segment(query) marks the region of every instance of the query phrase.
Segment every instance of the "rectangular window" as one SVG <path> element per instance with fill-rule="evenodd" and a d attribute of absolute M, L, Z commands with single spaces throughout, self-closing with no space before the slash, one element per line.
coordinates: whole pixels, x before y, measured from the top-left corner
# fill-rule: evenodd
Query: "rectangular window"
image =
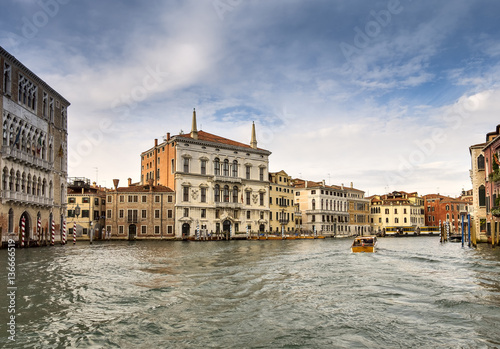
<path fill-rule="evenodd" d="M 124 218 L 124 210 L 122 209 L 120 210 L 119 211 L 119 218 L 122 218 L 120 219 Z"/>
<path fill-rule="evenodd" d="M 251 166 L 248 166 L 247 164 L 246 169 L 246 179 L 251 179 Z"/>
<path fill-rule="evenodd" d="M 82 199 L 82 203 L 89 203 L 90 201 L 89 197 L 83 197 Z"/>
<path fill-rule="evenodd" d="M 95 206 L 99 206 L 99 198 L 94 198 L 94 204 Z"/>
<path fill-rule="evenodd" d="M 118 233 L 120 234 L 124 234 L 124 226 L 122 225 L 121 224 L 118 228 Z"/>
<path fill-rule="evenodd" d="M 158 203 L 160 202 L 160 197 L 161 196 L 157 195 L 155 197 L 155 202 Z"/>
<path fill-rule="evenodd" d="M 89 210 L 82 210 L 82 218 L 88 218 L 90 217 L 89 212 Z"/>
<path fill-rule="evenodd" d="M 248 220 L 249 219 L 251 218 L 251 212 L 252 211 L 248 210 L 246 215 Z"/>
<path fill-rule="evenodd" d="M 206 188 L 201 188 L 200 191 L 201 192 L 200 199 L 201 202 L 206 202 Z"/>
<path fill-rule="evenodd" d="M 168 227 L 167 225 L 167 233 L 169 234 L 173 234 L 173 226 L 169 225 Z"/>
<path fill-rule="evenodd" d="M 142 198 L 142 202 L 145 203 L 147 202 L 147 196 L 143 195 Z"/>
<path fill-rule="evenodd" d="M 143 225 L 141 227 L 141 234 L 147 234 L 147 226 Z"/>
<path fill-rule="evenodd" d="M 72 197 L 71 197 L 69 198 L 68 199 L 68 203 L 75 203 L 76 202 L 76 198 Z"/>
<path fill-rule="evenodd" d="M 160 217 L 160 210 L 156 209 L 155 212 L 155 219 L 159 219 Z"/>
<path fill-rule="evenodd" d="M 154 233 L 156 234 L 160 234 L 160 226 L 154 226 Z"/>
<path fill-rule="evenodd" d="M 182 216 L 186 217 L 189 217 L 189 208 L 184 208 L 184 212 L 183 210 L 184 215 Z"/>
<path fill-rule="evenodd" d="M 70 217 L 75 217 L 75 211 L 73 210 L 69 210 L 68 208 L 67 212 L 67 216 Z"/>
<path fill-rule="evenodd" d="M 167 198 L 167 202 L 172 203 L 173 201 L 173 196 L 169 195 Z"/>
<path fill-rule="evenodd" d="M 119 199 L 120 200 L 118 201 L 123 203 L 124 201 L 124 195 L 120 195 Z M 108 202 L 110 202 L 109 200 Z"/>
<path fill-rule="evenodd" d="M 143 210 L 142 209 L 141 214 L 142 219 L 146 219 L 147 217 L 147 211 L 145 210 Z"/>
<path fill-rule="evenodd" d="M 251 203 L 251 193 L 248 191 L 245 192 L 246 196 L 246 205 L 250 205 Z"/>
<path fill-rule="evenodd" d="M 184 158 L 183 161 L 183 170 L 185 173 L 189 173 L 189 158 Z"/>
<path fill-rule="evenodd" d="M 100 211 L 96 210 L 95 212 L 94 210 L 94 220 L 99 220 L 100 218 Z"/>
<path fill-rule="evenodd" d="M 201 173 L 202 175 L 206 175 L 206 169 L 207 161 L 205 160 L 201 160 Z"/>
<path fill-rule="evenodd" d="M 259 193 L 260 203 L 261 206 L 264 206 L 264 193 Z"/>
<path fill-rule="evenodd" d="M 171 173 L 174 173 L 175 171 L 175 163 L 173 158 L 171 161 Z"/>
<path fill-rule="evenodd" d="M 201 218 L 206 218 L 206 209 L 201 209 Z"/>
<path fill-rule="evenodd" d="M 183 201 L 189 201 L 189 187 L 185 186 L 183 188 Z"/>
<path fill-rule="evenodd" d="M 172 210 L 168 210 L 167 213 L 167 218 L 172 218 L 173 216 L 173 211 Z"/>
<path fill-rule="evenodd" d="M 262 167 L 260 168 L 259 169 L 259 179 L 260 181 L 264 181 L 264 168 Z"/>
<path fill-rule="evenodd" d="M 111 219 L 112 217 L 112 210 L 107 210 L 107 214 L 106 217 L 107 219 Z"/>

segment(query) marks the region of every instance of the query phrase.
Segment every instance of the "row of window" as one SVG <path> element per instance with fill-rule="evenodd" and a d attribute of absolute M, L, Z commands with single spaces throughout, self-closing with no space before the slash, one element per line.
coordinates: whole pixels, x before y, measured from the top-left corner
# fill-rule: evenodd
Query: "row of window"
<path fill-rule="evenodd" d="M 131 209 L 127 210 L 127 218 L 126 216 L 127 221 L 131 222 L 131 223 L 139 221 L 138 220 L 138 216 L 139 210 L 135 209 Z M 154 212 L 154 219 L 158 219 L 162 218 L 161 213 L 159 209 L 155 209 Z M 118 219 L 124 219 L 125 217 L 125 210 L 121 209 L 119 210 L 118 211 Z M 141 210 L 141 219 L 148 219 L 147 214 L 148 210 Z M 169 219 L 173 218 L 173 210 L 167 210 L 167 217 L 165 217 Z M 112 219 L 112 210 L 107 210 L 106 217 L 106 219 Z"/>
<path fill-rule="evenodd" d="M 421 218 L 411 217 L 410 219 L 410 223 L 415 224 L 421 224 L 423 223 Z M 394 224 L 398 224 L 400 223 L 400 219 L 397 217 L 395 218 L 394 219 Z M 408 223 L 408 221 L 407 217 L 404 217 L 402 221 L 402 223 Z M 382 223 L 382 218 L 380 217 L 379 216 L 378 223 Z M 385 221 L 386 224 L 389 224 L 389 218 L 386 218 Z M 374 221 L 374 218 L 371 218 L 371 222 L 373 225 Z"/>
<path fill-rule="evenodd" d="M 291 193 L 293 194 L 293 189 L 279 187 L 277 185 L 275 190 L 280 192 Z M 270 186 L 270 191 L 272 191 L 273 186 Z"/>
<path fill-rule="evenodd" d="M 221 162 L 219 158 L 215 158 L 213 162 L 213 174 L 216 176 L 234 177 L 238 177 L 239 165 L 238 161 L 234 160 L 231 165 L 228 158 Z M 191 157 L 183 157 L 183 173 L 190 173 L 190 167 Z M 200 162 L 200 175 L 207 175 L 207 164 L 208 160 L 202 159 Z M 251 170 L 252 166 L 249 165 L 245 165 L 245 173 L 246 179 L 251 179 Z M 259 180 L 264 182 L 265 167 L 259 167 Z M 176 172 L 175 171 L 174 159 L 172 159 L 172 173 Z"/>
<path fill-rule="evenodd" d="M 232 217 L 236 219 L 239 219 L 240 210 L 233 210 L 231 213 Z M 184 208 L 183 211 L 183 217 L 190 217 L 190 209 L 188 208 Z M 200 218 L 205 219 L 206 219 L 206 209 L 201 209 L 200 214 Z M 221 219 L 220 215 L 221 211 L 220 209 L 216 209 L 215 212 L 215 219 Z M 251 219 L 251 210 L 246 210 L 246 219 Z M 262 211 L 260 211 L 259 214 L 260 219 L 265 219 L 265 213 Z M 272 219 L 272 215 L 270 215 L 270 219 Z"/>
<path fill-rule="evenodd" d="M 347 202 L 342 202 L 335 200 L 326 200 L 326 202 L 321 198 L 320 205 L 320 209 L 322 210 L 326 209 L 324 210 L 342 211 L 347 212 Z M 312 198 L 312 202 L 311 204 L 312 210 L 316 210 L 316 200 Z M 326 207 L 325 208 L 325 203 L 326 203 Z"/>
<path fill-rule="evenodd" d="M 411 209 L 410 210 L 410 214 L 414 215 L 423 214 L 424 214 L 423 209 L 413 208 Z M 374 214 L 380 214 L 381 212 L 381 208 L 379 207 L 372 207 L 371 209 L 371 213 Z M 390 214 L 390 209 L 388 208 L 386 208 L 384 212 L 386 213 L 384 214 Z M 407 208 L 403 208 L 402 212 L 403 214 L 407 214 Z M 398 214 L 398 208 L 394 208 L 394 214 Z"/>
<path fill-rule="evenodd" d="M 119 195 L 118 199 L 120 203 L 124 203 L 126 198 L 128 203 L 138 203 L 139 201 L 139 195 Z M 142 203 L 147 203 L 147 199 L 148 195 L 142 195 L 141 194 L 140 199 Z M 155 195 L 154 198 L 154 202 L 156 203 L 160 203 L 161 201 L 161 195 Z M 167 202 L 172 204 L 173 200 L 173 195 L 167 195 Z M 107 201 L 108 203 L 112 203 L 113 199 L 113 195 L 108 195 L 107 197 Z"/>
<path fill-rule="evenodd" d="M 293 200 L 290 201 L 290 199 L 282 198 L 275 198 L 276 204 L 277 205 L 282 207 L 286 207 L 293 206 Z M 270 197 L 269 200 L 270 205 L 274 204 L 273 203 L 272 197 Z M 291 206 L 290 204 L 291 201 Z"/>
<path fill-rule="evenodd" d="M 77 203 L 77 201 L 80 201 L 80 203 L 85 204 L 91 203 L 90 202 L 90 197 L 81 197 L 81 200 L 77 200 L 77 197 L 68 197 L 68 203 L 73 204 Z M 94 205 L 97 206 L 101 203 L 103 205 L 105 205 L 105 200 L 103 199 L 99 200 L 99 198 L 94 198 Z"/>
<path fill-rule="evenodd" d="M 21 173 L 19 170 L 15 172 L 13 168 L 9 171 L 7 167 L 4 167 L 2 175 L 2 186 L 3 190 L 8 191 L 6 190 L 13 191 L 23 193 L 35 196 L 40 196 L 44 197 L 48 194 L 49 198 L 52 198 L 53 189 L 52 180 L 48 184 L 48 193 L 47 192 L 47 179 L 34 175 L 32 176 L 29 172 L 27 176 L 25 172 Z"/>
<path fill-rule="evenodd" d="M 161 235 L 161 227 L 157 225 L 152 227 L 148 227 L 147 225 L 141 225 L 140 228 L 139 233 L 143 235 L 150 233 L 147 229 L 153 229 L 152 233 L 156 235 Z M 117 234 L 121 235 L 126 233 L 125 227 L 123 225 L 119 225 Z M 171 225 L 167 225 L 166 228 L 166 234 L 172 235 L 173 233 L 173 226 Z M 108 232 L 113 233 L 112 230 L 112 226 L 107 225 L 106 229 Z"/>

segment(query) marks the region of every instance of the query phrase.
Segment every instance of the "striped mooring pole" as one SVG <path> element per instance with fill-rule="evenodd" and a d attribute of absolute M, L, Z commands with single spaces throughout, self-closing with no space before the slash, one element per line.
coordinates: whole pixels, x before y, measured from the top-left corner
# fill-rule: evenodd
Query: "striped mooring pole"
<path fill-rule="evenodd" d="M 25 217 L 23 216 L 21 220 L 21 247 L 24 247 L 25 241 Z"/>
<path fill-rule="evenodd" d="M 67 241 L 66 234 L 66 220 L 63 220 L 63 224 L 62 237 L 62 243 L 63 245 L 66 244 L 66 239 Z"/>
<path fill-rule="evenodd" d="M 73 243 L 75 246 L 76 242 L 76 223 L 74 223 L 73 232 Z"/>
<path fill-rule="evenodd" d="M 55 222 L 56 221 L 52 220 L 51 225 L 51 245 L 54 246 L 55 242 Z"/>

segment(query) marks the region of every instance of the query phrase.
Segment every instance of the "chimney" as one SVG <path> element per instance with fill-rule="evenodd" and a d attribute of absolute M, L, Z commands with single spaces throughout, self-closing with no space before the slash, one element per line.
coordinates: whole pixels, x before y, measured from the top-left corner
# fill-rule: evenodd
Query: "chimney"
<path fill-rule="evenodd" d="M 92 186 L 95 188 L 97 187 L 96 182 L 94 181 Z"/>
<path fill-rule="evenodd" d="M 153 190 L 153 184 L 154 180 L 153 179 L 149 179 L 148 182 L 149 187 L 149 191 L 152 192 Z"/>
<path fill-rule="evenodd" d="M 351 188 L 353 188 L 353 182 L 351 182 L 350 185 Z"/>
<path fill-rule="evenodd" d="M 196 118 L 196 112 L 194 107 L 193 109 L 192 125 L 191 134 L 190 133 L 192 139 L 198 139 L 197 123 Z"/>
<path fill-rule="evenodd" d="M 158 145 L 158 139 L 156 139 L 155 138 L 154 143 L 155 149 Z"/>
<path fill-rule="evenodd" d="M 166 140 L 169 141 L 170 139 L 170 132 L 167 132 Z"/>
<path fill-rule="evenodd" d="M 257 149 L 257 143 L 256 136 L 255 125 L 253 121 L 252 125 L 251 142 L 250 141 L 251 148 L 256 149 Z"/>
<path fill-rule="evenodd" d="M 115 191 L 117 188 L 119 183 L 119 179 L 113 179 L 113 183 L 115 187 Z"/>
<path fill-rule="evenodd" d="M 325 186 L 326 186 L 324 178 L 322 181 L 322 185 Z"/>
<path fill-rule="evenodd" d="M 341 190 L 344 190 L 344 184 L 342 182 L 341 186 Z"/>
<path fill-rule="evenodd" d="M 130 178 L 128 178 L 128 186 L 130 187 L 132 184 L 132 179 Z"/>
<path fill-rule="evenodd" d="M 308 182 L 306 179 L 305 184 L 305 188 L 309 187 L 308 186 Z"/>

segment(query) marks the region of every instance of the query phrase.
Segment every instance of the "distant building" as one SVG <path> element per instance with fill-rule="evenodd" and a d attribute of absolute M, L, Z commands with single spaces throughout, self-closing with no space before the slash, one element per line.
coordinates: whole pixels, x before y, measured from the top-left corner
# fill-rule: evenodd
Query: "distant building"
<path fill-rule="evenodd" d="M 441 223 L 447 223 L 450 227 L 450 233 L 462 233 L 462 219 L 463 217 L 465 231 L 467 231 L 468 225 L 468 202 L 459 198 L 453 198 L 437 194 L 429 194 L 423 196 L 425 209 L 425 226 L 437 226 Z"/>
<path fill-rule="evenodd" d="M 349 219 L 348 232 L 357 235 L 366 235 L 371 232 L 370 217 L 370 201 L 364 197 L 365 192 L 361 190 L 357 189 L 353 187 L 352 181 L 350 187 L 343 187 L 347 195 Z"/>
<path fill-rule="evenodd" d="M 269 156 L 272 152 L 257 147 L 255 125 L 252 125 L 251 140 L 249 144 L 245 144 L 202 131 L 197 129 L 196 112 L 193 110 L 192 128 L 190 133 L 171 136 L 168 132 L 165 141 L 159 145 L 156 139 L 154 147 L 141 154 L 141 179 L 142 183 L 152 180 L 154 184 L 167 186 L 175 191 L 176 238 L 185 238 L 195 235 L 198 231 L 202 234 L 224 234 L 228 237 L 239 233 L 244 234 L 248 231 L 268 231 L 270 226 L 269 191 Z"/>
<path fill-rule="evenodd" d="M 269 218 L 271 232 L 280 233 L 287 233 L 295 231 L 295 220 L 294 216 L 295 212 L 294 197 L 295 199 L 294 188 L 291 183 L 291 178 L 284 170 L 277 172 L 269 173 L 269 192 L 270 220 Z"/>
<path fill-rule="evenodd" d="M 130 178 L 127 187 L 119 187 L 119 180 L 115 179 L 114 181 L 115 189 L 107 192 L 106 197 L 106 230 L 112 239 L 129 240 L 175 238 L 175 194 L 170 188 L 159 185 L 153 185 L 151 179 L 149 184 L 143 185 L 142 184 L 132 185 Z"/>
<path fill-rule="evenodd" d="M 411 193 L 407 193 L 403 191 L 396 191 L 383 195 L 376 195 L 369 197 L 371 202 L 370 215 L 370 223 L 375 233 L 385 232 L 390 228 L 393 232 L 398 230 L 412 233 L 425 224 L 424 205 L 424 200 L 415 192 Z"/>
<path fill-rule="evenodd" d="M 500 240 L 500 123 L 496 128 L 496 132 L 491 132 L 487 134 L 487 142 L 482 151 L 485 158 L 485 181 L 486 217 L 486 234 L 493 244 L 499 244 Z"/>
<path fill-rule="evenodd" d="M 352 234 L 349 230 L 349 218 L 347 194 L 343 187 L 337 186 L 326 185 L 324 181 L 320 182 L 316 182 L 299 179 L 294 179 L 292 182 L 295 189 L 295 201 L 300 211 L 300 218 L 302 225 L 302 229 L 309 232 L 316 232 L 323 235 L 330 236 L 348 236 Z"/>
<path fill-rule="evenodd" d="M 77 237 L 90 238 L 91 233 L 93 239 L 98 239 L 103 238 L 103 230 L 105 222 L 106 199 L 106 189 L 97 186 L 95 182 L 90 186 L 90 179 L 77 177 L 68 178 L 67 193 L 68 202 L 67 206 L 68 240 L 72 233 L 76 223 Z"/>
<path fill-rule="evenodd" d="M 0 47 L 0 68 L 3 76 L 0 85 L 0 99 L 1 121 L 3 128 L 3 141 L 1 147 L 0 169 L 2 180 L 0 195 L 0 231 L 2 244 L 9 239 L 19 240 L 21 235 L 21 225 L 24 220 L 26 242 L 45 244 L 49 241 L 52 224 L 55 228 L 55 239 L 60 240 L 62 233 L 62 227 L 66 217 L 67 139 L 67 109 L 70 103 L 63 97 L 13 56 Z"/>

